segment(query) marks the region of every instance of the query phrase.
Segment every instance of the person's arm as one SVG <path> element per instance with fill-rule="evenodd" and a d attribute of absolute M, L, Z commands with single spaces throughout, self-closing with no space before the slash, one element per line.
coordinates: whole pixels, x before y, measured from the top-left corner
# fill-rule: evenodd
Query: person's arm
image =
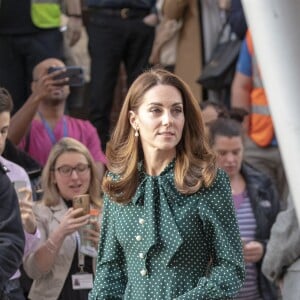
<path fill-rule="evenodd" d="M 81 36 L 82 24 L 82 16 L 81 1 L 79 0 L 67 0 L 65 1 L 66 5 L 68 18 L 67 29 L 67 36 L 69 43 L 71 47 L 76 44 L 79 40 Z"/>
<path fill-rule="evenodd" d="M 243 284 L 245 276 L 245 270 L 243 257 L 241 240 L 232 199 L 230 183 L 228 178 L 224 171 L 219 170 L 214 183 L 209 190 L 210 196 L 206 198 L 206 201 L 201 201 L 198 207 L 199 213 L 204 225 L 204 229 L 206 233 L 206 238 L 211 256 L 211 262 L 207 276 L 199 278 L 197 286 L 193 289 L 174 299 L 177 300 L 221 300 L 230 299 L 235 296 Z"/>
<path fill-rule="evenodd" d="M 252 78 L 239 72 L 236 72 L 233 80 L 231 92 L 231 107 L 233 107 L 242 108 L 248 112 L 250 112 L 250 96 L 252 88 Z"/>
<path fill-rule="evenodd" d="M 271 231 L 271 235 L 269 241 L 267 245 L 266 253 L 263 260 L 262 269 L 263 274 L 271 281 L 280 280 L 284 274 L 286 268 L 288 268 L 295 260 L 299 258 L 300 254 L 300 236 L 299 225 L 294 206 L 290 198 L 289 205 L 287 209 L 278 214 L 276 221 L 273 226 Z"/>
<path fill-rule="evenodd" d="M 250 113 L 250 96 L 252 89 L 252 59 L 247 46 L 246 40 L 244 40 L 241 46 L 235 74 L 232 85 L 231 90 L 231 107 L 235 107 L 243 109 Z"/>
<path fill-rule="evenodd" d="M 0 170 L 1 174 L 0 175 L 0 292 L 2 289 L 4 284 L 16 271 L 19 267 L 22 261 L 25 240 L 20 215 L 17 196 L 11 183 L 7 176 Z"/>
<path fill-rule="evenodd" d="M 125 291 L 127 280 L 124 254 L 115 234 L 114 223 L 114 217 L 113 205 L 105 194 L 104 199 L 104 208 L 101 230 L 99 250 L 97 260 L 96 272 L 94 286 L 89 295 L 89 300 L 106 299 L 123 299 Z"/>
<path fill-rule="evenodd" d="M 261 174 L 259 175 L 261 176 L 256 178 L 261 182 L 261 188 L 259 192 L 261 200 L 256 203 L 256 214 L 257 230 L 258 237 L 257 235 L 254 241 L 246 242 L 244 245 L 244 254 L 245 262 L 256 263 L 261 262 L 265 254 L 267 245 L 270 237 L 272 227 L 280 210 L 280 202 L 278 193 L 276 188 L 274 184 L 269 177 Z M 250 198 L 252 193 L 249 192 Z"/>
<path fill-rule="evenodd" d="M 39 245 L 35 251 L 24 258 L 24 268 L 27 273 L 31 278 L 36 279 L 40 278 L 43 274 L 47 274 L 51 269 L 55 262 L 58 253 L 62 245 L 65 238 L 77 230 L 84 225 L 86 225 L 88 222 L 89 215 L 84 216 L 80 217 L 76 217 L 77 214 L 82 211 L 82 208 L 75 209 L 71 208 L 67 211 L 57 228 L 51 232 L 47 234 L 49 225 L 47 220 L 43 220 L 39 217 L 38 208 L 37 206 L 35 211 L 38 225 L 41 233 L 41 240 Z"/>
<path fill-rule="evenodd" d="M 8 133 L 8 137 L 13 144 L 18 145 L 22 139 L 26 134 L 30 126 L 32 120 L 37 112 L 38 106 L 41 100 L 41 98 L 39 95 L 31 94 L 22 107 L 12 116 Z"/>
<path fill-rule="evenodd" d="M 231 91 L 231 107 L 234 108 L 241 108 L 247 112 L 249 113 L 250 111 L 250 96 L 252 88 L 252 79 L 249 77 L 239 72 L 236 72 L 233 81 Z M 249 127 L 249 114 L 248 114 L 244 116 L 243 124 L 243 128 L 245 133 L 248 133 Z"/>
<path fill-rule="evenodd" d="M 170 19 L 175 19 L 177 20 L 182 18 L 186 9 L 187 6 L 189 5 L 187 0 L 178 1 L 170 0 L 164 0 L 164 2 L 162 8 L 162 14 L 165 18 Z"/>

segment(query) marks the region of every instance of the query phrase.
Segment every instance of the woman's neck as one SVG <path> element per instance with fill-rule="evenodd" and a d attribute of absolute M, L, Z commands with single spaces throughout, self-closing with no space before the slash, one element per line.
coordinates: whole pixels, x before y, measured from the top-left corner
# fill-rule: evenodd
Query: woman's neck
<path fill-rule="evenodd" d="M 232 190 L 232 194 L 235 195 L 241 194 L 241 193 L 245 191 L 246 185 L 246 183 L 243 177 L 240 173 L 239 173 L 232 177 L 230 177 L 230 181 Z"/>
<path fill-rule="evenodd" d="M 144 153 L 144 168 L 146 173 L 151 176 L 158 176 L 174 158 L 176 156 L 175 153 L 169 152 L 167 153 L 154 153 L 150 154 Z"/>

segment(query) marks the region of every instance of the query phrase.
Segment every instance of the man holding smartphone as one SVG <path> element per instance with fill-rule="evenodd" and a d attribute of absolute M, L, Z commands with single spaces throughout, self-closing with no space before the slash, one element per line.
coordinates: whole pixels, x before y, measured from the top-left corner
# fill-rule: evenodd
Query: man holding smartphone
<path fill-rule="evenodd" d="M 99 174 L 100 181 L 104 174 L 106 159 L 101 149 L 101 143 L 96 130 L 89 121 L 75 118 L 65 115 L 65 110 L 66 102 L 70 92 L 69 82 L 71 78 L 65 76 L 68 70 L 62 61 L 55 59 L 47 59 L 36 65 L 33 72 L 32 93 L 20 110 L 18 110 L 12 118 L 8 135 L 11 141 L 27 152 L 30 156 L 36 160 L 42 165 L 46 163 L 50 150 L 54 144 L 63 137 L 71 137 L 83 143 L 90 151 L 97 165 Z M 49 68 L 56 68 L 56 70 L 49 73 Z"/>

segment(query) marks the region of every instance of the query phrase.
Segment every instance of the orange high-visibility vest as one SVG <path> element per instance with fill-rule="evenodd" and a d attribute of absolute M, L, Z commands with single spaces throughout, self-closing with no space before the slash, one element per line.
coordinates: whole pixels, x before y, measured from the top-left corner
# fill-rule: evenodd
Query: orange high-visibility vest
<path fill-rule="evenodd" d="M 252 59 L 252 74 L 253 88 L 250 95 L 250 99 L 251 105 L 249 119 L 249 131 L 248 133 L 251 139 L 257 144 L 262 147 L 268 146 L 271 142 L 274 136 L 274 129 L 272 119 L 270 113 L 267 99 L 263 85 L 256 57 L 254 52 L 254 48 L 250 32 L 248 29 L 246 36 L 246 44 Z"/>

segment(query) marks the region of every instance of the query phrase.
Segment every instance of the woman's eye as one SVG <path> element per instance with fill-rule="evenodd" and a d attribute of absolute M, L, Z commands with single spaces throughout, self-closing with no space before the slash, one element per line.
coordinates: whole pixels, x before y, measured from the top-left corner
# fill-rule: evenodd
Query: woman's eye
<path fill-rule="evenodd" d="M 158 108 L 152 108 L 151 107 L 150 112 L 155 113 L 159 113 L 161 110 Z"/>
<path fill-rule="evenodd" d="M 182 108 L 178 107 L 180 108 L 176 108 L 173 110 L 177 113 L 181 113 L 182 112 Z"/>

